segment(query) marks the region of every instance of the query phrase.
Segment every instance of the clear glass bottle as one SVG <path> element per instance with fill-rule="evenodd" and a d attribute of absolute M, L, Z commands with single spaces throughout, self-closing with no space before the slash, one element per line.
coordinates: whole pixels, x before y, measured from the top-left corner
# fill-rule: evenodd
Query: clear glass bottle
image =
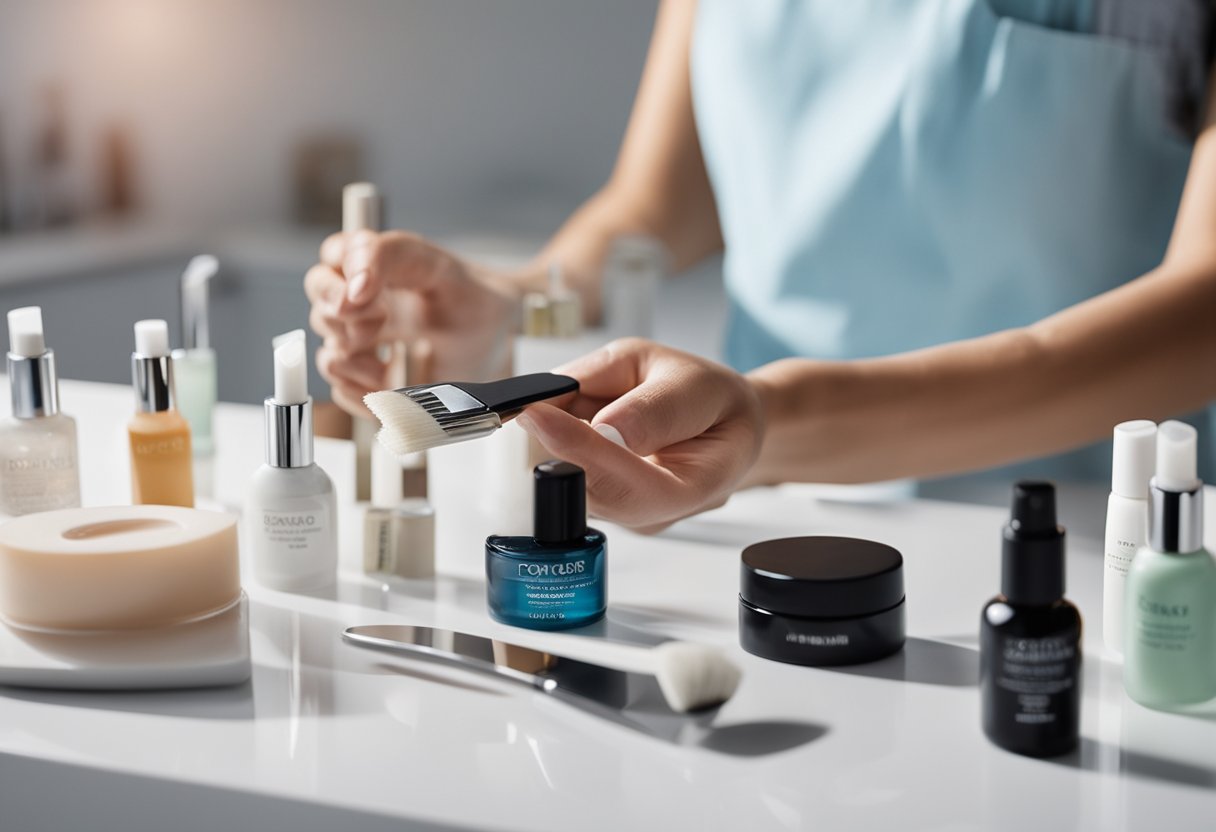
<path fill-rule="evenodd" d="M 7 357 L 7 369 L 12 398 L 12 416 L 0 423 L 0 513 L 17 515 L 80 506 L 76 424 L 73 419 L 59 411 L 57 376 L 53 351 L 45 347 L 40 307 L 26 307 L 8 312 L 10 347 Z"/>
<path fill-rule="evenodd" d="M 266 462 L 254 474 L 247 493 L 246 514 L 255 574 L 259 582 L 271 588 L 294 593 L 325 589 L 335 583 L 338 563 L 338 518 L 335 492 L 328 474 L 313 461 L 312 399 L 307 395 L 306 356 L 303 330 L 298 330 L 275 339 L 275 394 L 265 400 L 266 432 Z"/>
<path fill-rule="evenodd" d="M 1150 488 L 1149 511 L 1149 542 L 1136 553 L 1128 573 L 1124 601 L 1124 688 L 1130 697 L 1144 706 L 1160 709 L 1203 702 L 1216 697 L 1216 563 L 1203 545 L 1203 486 L 1197 475 L 1197 434 L 1193 426 L 1173 421 L 1160 425 L 1157 442 L 1157 471 Z"/>
<path fill-rule="evenodd" d="M 557 630 L 583 626 L 603 617 L 607 604 L 606 539 L 603 533 L 586 526 L 585 495 L 585 475 L 582 469 L 568 462 L 552 461 L 539 464 L 534 471 L 535 485 L 534 534 L 530 536 L 491 536 L 486 539 L 487 604 L 491 616 L 502 623 L 539 630 Z"/>

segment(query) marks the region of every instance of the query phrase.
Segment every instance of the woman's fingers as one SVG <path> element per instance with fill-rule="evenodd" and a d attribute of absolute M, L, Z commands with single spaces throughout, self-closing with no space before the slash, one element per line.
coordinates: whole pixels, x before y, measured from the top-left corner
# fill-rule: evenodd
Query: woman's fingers
<path fill-rule="evenodd" d="M 347 300 L 354 305 L 366 304 L 375 299 L 386 288 L 424 292 L 434 287 L 451 258 L 447 253 L 418 235 L 401 231 L 393 231 L 384 233 L 358 232 L 347 236 L 341 268 L 347 282 Z"/>
<path fill-rule="evenodd" d="M 591 419 L 594 426 L 608 426 L 622 437 L 626 446 L 639 455 L 647 456 L 674 444 L 699 436 L 723 419 L 732 405 L 734 390 L 720 383 L 719 367 L 671 349 L 656 349 L 653 343 L 638 339 L 622 339 L 557 370 L 580 379 L 579 396 L 564 407 L 576 416 Z"/>
<path fill-rule="evenodd" d="M 342 275 L 329 265 L 319 263 L 310 268 L 305 276 L 304 286 L 307 297 L 313 305 L 326 305 L 336 309 L 345 297 L 347 289 L 346 282 Z"/>
<path fill-rule="evenodd" d="M 624 525 L 641 525 L 655 522 L 656 517 L 679 516 L 686 512 L 687 490 L 671 473 L 622 447 L 574 416 L 549 405 L 540 404 L 529 407 L 516 420 L 554 456 L 582 467 L 586 474 L 588 507 L 593 513 Z"/>
<path fill-rule="evenodd" d="M 348 235 L 342 231 L 331 235 L 324 240 L 320 249 L 320 257 L 321 263 L 335 269 L 340 269 L 345 255 L 346 243 Z"/>
<path fill-rule="evenodd" d="M 318 371 L 331 385 L 343 385 L 361 390 L 361 395 L 383 388 L 387 368 L 385 363 L 379 360 L 374 352 L 370 351 L 353 354 L 349 354 L 328 342 L 317 351 L 316 360 Z"/>

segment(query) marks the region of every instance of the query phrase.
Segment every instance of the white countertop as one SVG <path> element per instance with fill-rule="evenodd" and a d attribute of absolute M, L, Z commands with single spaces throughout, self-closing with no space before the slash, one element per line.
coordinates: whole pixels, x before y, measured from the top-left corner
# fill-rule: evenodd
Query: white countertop
<path fill-rule="evenodd" d="M 1100 648 L 1101 542 L 1083 535 L 1069 536 L 1069 593 L 1087 621 L 1081 752 L 1055 761 L 1020 758 L 989 745 L 980 731 L 976 644 L 980 608 L 998 590 L 1001 509 L 919 500 L 883 505 L 823 504 L 796 488 L 753 491 L 658 538 L 643 538 L 602 524 L 609 537 L 609 611 L 605 622 L 578 634 L 541 635 L 493 624 L 484 611 L 479 524 L 469 498 L 476 490 L 478 442 L 434 454 L 441 578 L 384 585 L 359 573 L 358 508 L 345 501 L 341 585 L 333 598 L 287 595 L 244 581 L 252 602 L 254 679 L 239 688 L 153 693 L 106 694 L 0 689 L 0 828 L 191 829 L 367 829 L 433 827 L 541 830 L 886 828 L 909 829 L 1209 829 L 1216 814 L 1216 707 L 1186 716 L 1153 712 L 1128 701 L 1121 690 L 1120 669 Z M 506 683 L 356 649 L 339 641 L 343 627 L 371 623 L 430 624 L 511 638 L 580 657 L 627 660 L 626 646 L 685 637 L 726 646 L 746 671 L 738 694 L 704 727 L 692 723 L 679 741 L 648 736 Z M 753 540 L 807 533 L 850 534 L 891 543 L 905 554 L 909 642 L 901 655 L 873 664 L 835 670 L 778 665 L 746 654 L 735 645 L 739 549 Z M 132 403 L 128 388 L 64 382 L 63 407 L 79 419 L 85 504 L 127 502 L 122 426 Z M 243 482 L 261 458 L 261 409 L 222 405 L 217 415 L 217 496 L 237 504 Z M 353 455 L 347 442 L 320 441 L 317 458 L 349 495 Z"/>

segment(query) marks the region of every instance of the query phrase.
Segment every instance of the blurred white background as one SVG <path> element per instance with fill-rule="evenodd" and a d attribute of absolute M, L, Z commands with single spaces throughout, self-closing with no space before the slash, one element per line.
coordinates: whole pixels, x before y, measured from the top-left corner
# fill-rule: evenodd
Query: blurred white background
<path fill-rule="evenodd" d="M 60 90 L 68 145 L 65 157 L 81 208 L 97 207 L 105 132 L 117 128 L 129 133 L 137 206 L 158 218 L 208 225 L 286 221 L 292 219 L 292 162 L 301 142 L 327 137 L 349 137 L 363 153 L 363 174 L 389 193 L 391 223 L 440 233 L 453 229 L 544 234 L 604 180 L 610 169 L 641 71 L 655 9 L 655 0 L 622 0 L 589 4 L 545 0 L 0 0 L 0 136 L 10 212 L 27 210 L 37 184 L 29 174 L 45 127 L 47 90 Z"/>
<path fill-rule="evenodd" d="M 126 383 L 132 322 L 143 317 L 166 317 L 178 343 L 180 273 L 192 254 L 217 254 L 222 270 L 212 289 L 212 323 L 222 400 L 260 402 L 267 389 L 270 336 L 306 324 L 307 306 L 300 284 L 321 240 L 340 224 L 340 186 L 360 178 L 376 182 L 387 197 L 387 225 L 421 231 L 481 259 L 506 263 L 526 258 L 610 173 L 644 63 L 656 0 L 579 4 L 556 0 L 0 0 L 0 307 L 40 304 L 63 377 Z M 719 335 L 706 321 L 723 317 L 719 269 L 711 263 L 696 280 L 670 281 L 660 295 L 659 337 L 700 352 L 716 353 Z M 325 399 L 327 389 L 313 372 L 312 392 Z"/>

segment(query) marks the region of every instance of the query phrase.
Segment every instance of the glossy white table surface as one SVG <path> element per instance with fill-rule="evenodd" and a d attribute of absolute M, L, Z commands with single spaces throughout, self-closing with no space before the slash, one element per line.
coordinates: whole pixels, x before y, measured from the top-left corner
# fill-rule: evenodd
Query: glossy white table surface
<path fill-rule="evenodd" d="M 479 540 L 486 530 L 476 511 L 478 442 L 433 454 L 432 487 L 440 517 L 440 578 L 385 586 L 359 573 L 358 508 L 346 500 L 341 583 L 334 597 L 304 597 L 270 591 L 245 578 L 252 604 L 254 672 L 251 684 L 229 689 L 117 694 L 0 689 L 0 829 L 147 828 L 371 829 L 449 827 L 522 830 L 625 829 L 1211 829 L 1216 822 L 1216 708 L 1180 716 L 1149 711 L 1125 699 L 1118 666 L 1100 648 L 1101 542 L 1090 533 L 1069 536 L 1069 593 L 1087 619 L 1082 749 L 1054 762 L 1019 758 L 988 745 L 979 728 L 976 639 L 980 607 L 998 588 L 1000 530 L 1005 510 L 922 500 L 871 506 L 820 503 L 798 489 L 758 490 L 737 496 L 727 507 L 651 539 L 608 527 L 610 608 L 605 623 L 576 634 L 544 635 L 495 625 L 485 615 Z M 637 664 L 636 648 L 674 636 L 721 644 L 742 664 L 746 678 L 736 696 L 705 726 L 691 721 L 679 740 L 645 735 L 502 682 L 355 649 L 338 639 L 346 626 L 385 622 L 431 624 L 515 639 L 574 655 Z M 781 665 L 744 654 L 735 644 L 740 547 L 771 537 L 818 533 L 864 536 L 895 545 L 906 557 L 909 641 L 902 654 L 876 664 L 831 670 Z M 63 383 L 64 408 L 79 418 L 86 504 L 127 501 L 122 425 L 132 404 L 129 389 L 95 384 Z M 244 480 L 261 459 L 261 409 L 222 405 L 218 417 L 217 498 L 235 506 Z M 322 441 L 317 456 L 348 495 L 353 464 L 348 443 Z"/>

